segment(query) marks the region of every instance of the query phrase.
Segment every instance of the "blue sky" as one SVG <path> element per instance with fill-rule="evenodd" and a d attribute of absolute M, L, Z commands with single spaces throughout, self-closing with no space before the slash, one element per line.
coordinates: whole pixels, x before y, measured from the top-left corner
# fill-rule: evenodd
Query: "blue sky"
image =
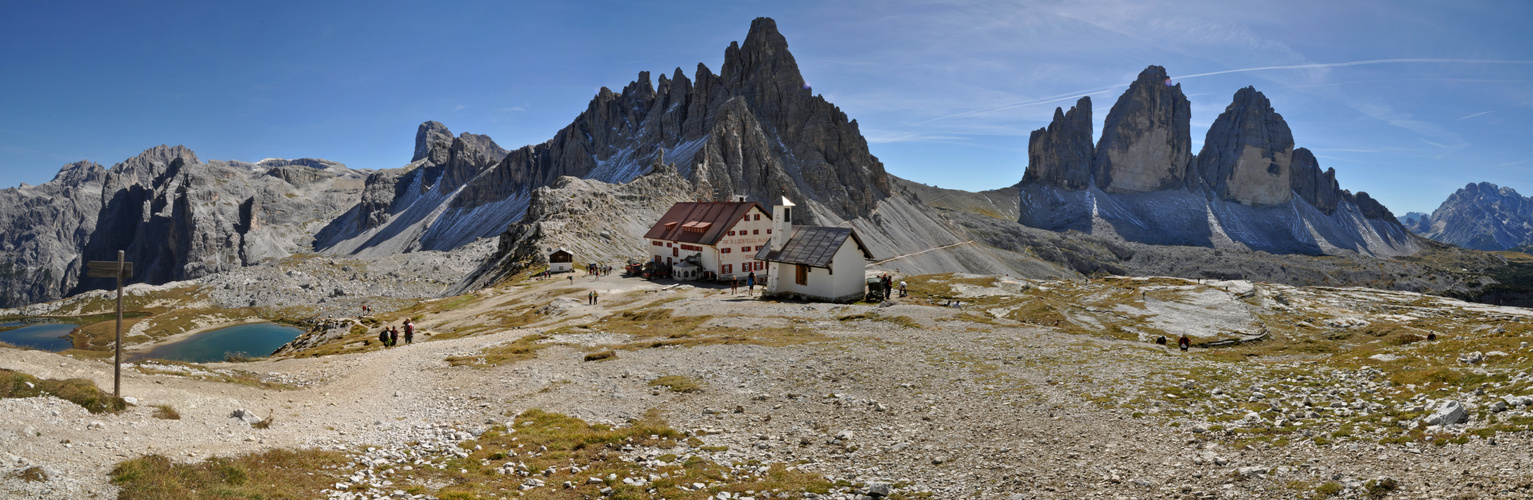
<path fill-rule="evenodd" d="M 1314 150 L 1324 167 L 1336 167 L 1343 188 L 1367 191 L 1397 213 L 1432 210 L 1451 192 L 1469 182 L 1488 181 L 1533 193 L 1533 39 L 1524 31 L 1533 18 L 1533 2 L 1215 2 L 1175 1 L 997 2 L 637 2 L 583 3 L 261 2 L 107 2 L 72 5 L 26 0 L 9 0 L 0 11 L 0 186 L 46 182 L 63 164 L 85 158 L 109 166 L 157 144 L 185 144 L 205 159 L 326 158 L 357 168 L 394 168 L 409 162 L 416 124 L 437 119 L 453 130 L 487 134 L 508 148 L 545 141 L 574 118 L 602 86 L 619 89 L 642 71 L 691 73 L 700 61 L 717 72 L 729 41 L 743 40 L 752 17 L 773 16 L 814 89 L 858 120 L 873 152 L 894 175 L 944 187 L 978 190 L 1014 184 L 1024 173 L 1028 132 L 1046 125 L 1054 107 L 1091 94 L 1097 131 L 1112 103 L 1146 64 L 1164 65 L 1192 100 L 1194 148 L 1237 89 L 1251 84 L 1267 95 L 1292 128 L 1297 144 Z"/>

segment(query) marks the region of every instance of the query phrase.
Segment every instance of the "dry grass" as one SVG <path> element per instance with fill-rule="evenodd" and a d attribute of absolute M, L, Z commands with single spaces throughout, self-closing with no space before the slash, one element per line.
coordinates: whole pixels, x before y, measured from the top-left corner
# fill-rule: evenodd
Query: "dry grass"
<path fill-rule="evenodd" d="M 518 416 L 510 427 L 496 425 L 477 438 L 459 445 L 470 454 L 463 459 L 447 454 L 425 457 L 433 466 L 387 467 L 394 489 L 446 499 L 498 498 L 511 491 L 519 491 L 527 477 L 496 472 L 505 464 L 524 464 L 529 474 L 549 485 L 520 492 L 519 497 L 533 499 L 566 499 L 589 498 L 632 499 L 663 498 L 705 500 L 727 491 L 741 497 L 748 492 L 783 492 L 799 497 L 803 492 L 827 493 L 833 485 L 823 477 L 774 464 L 747 472 L 733 470 L 704 458 L 708 450 L 684 448 L 684 434 L 672 428 L 652 412 L 626 426 L 616 428 L 539 410 L 529 410 Z M 274 450 L 231 458 L 215 458 L 195 464 L 179 464 L 157 454 L 123 462 L 112 471 L 112 481 L 121 488 L 120 499 L 193 498 L 323 498 L 322 491 L 346 479 L 355 465 L 345 453 L 313 450 Z M 651 467 L 624 458 L 618 449 L 626 445 L 675 450 L 660 457 L 667 464 Z M 651 473 L 664 477 L 640 487 L 612 480 L 589 485 L 588 477 L 647 477 Z M 679 487 L 706 482 L 708 488 L 688 491 Z M 363 486 L 355 485 L 351 491 L 368 492 Z M 602 495 L 602 488 L 611 488 L 610 494 Z M 558 486 L 569 480 L 571 488 Z M 571 473 L 571 465 L 583 470 Z M 392 491 L 371 492 L 387 495 Z"/>
<path fill-rule="evenodd" d="M 618 357 L 616 352 L 612 350 L 598 351 L 584 355 L 584 361 L 604 361 L 614 359 Z"/>
<path fill-rule="evenodd" d="M 39 466 L 33 466 L 14 473 L 16 477 L 24 481 L 31 482 L 45 482 L 49 480 L 49 477 L 43 469 Z"/>
<path fill-rule="evenodd" d="M 118 499 L 221 498 L 278 499 L 317 498 L 320 491 L 334 484 L 337 478 L 328 471 L 340 468 L 350 461 L 340 452 L 309 450 L 300 451 L 272 450 L 265 452 L 233 458 L 214 458 L 195 464 L 176 463 L 163 456 L 153 455 L 120 463 L 111 473 L 111 481 L 120 487 Z"/>
<path fill-rule="evenodd" d="M 66 380 L 42 379 L 8 369 L 0 369 L 0 398 L 24 398 L 51 395 L 74 403 L 84 408 L 91 413 L 117 413 L 128 407 L 126 402 L 100 390 L 92 381 L 85 379 L 70 379 Z"/>
<path fill-rule="evenodd" d="M 538 351 L 554 345 L 544 342 L 552 337 L 534 334 L 523 337 L 507 344 L 483 349 L 478 355 L 449 357 L 445 360 L 452 366 L 463 366 L 488 367 L 528 360 L 535 358 Z"/>
<path fill-rule="evenodd" d="M 649 382 L 649 386 L 654 387 L 663 387 L 673 392 L 686 393 L 700 392 L 703 389 L 698 381 L 690 377 L 678 375 L 668 375 L 654 379 Z"/>
<path fill-rule="evenodd" d="M 179 420 L 181 417 L 177 410 L 175 410 L 172 406 L 163 404 L 154 406 L 155 410 L 153 415 L 155 418 L 167 420 Z"/>
<path fill-rule="evenodd" d="M 903 315 L 895 316 L 882 315 L 876 311 L 869 311 L 869 312 L 838 317 L 838 320 L 843 322 L 856 321 L 875 321 L 891 323 L 906 328 L 916 328 L 918 329 L 924 327 L 920 323 L 912 318 Z"/>

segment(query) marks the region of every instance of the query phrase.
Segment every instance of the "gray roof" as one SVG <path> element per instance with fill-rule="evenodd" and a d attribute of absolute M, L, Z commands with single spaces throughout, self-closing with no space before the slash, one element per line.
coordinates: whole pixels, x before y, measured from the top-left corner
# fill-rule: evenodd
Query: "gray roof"
<path fill-rule="evenodd" d="M 834 256 L 849 237 L 854 241 L 859 251 L 869 260 L 874 259 L 854 231 L 849 228 L 801 226 L 795 228 L 788 241 L 780 251 L 773 252 L 770 245 L 764 245 L 754 258 L 760 260 L 828 268 Z"/>

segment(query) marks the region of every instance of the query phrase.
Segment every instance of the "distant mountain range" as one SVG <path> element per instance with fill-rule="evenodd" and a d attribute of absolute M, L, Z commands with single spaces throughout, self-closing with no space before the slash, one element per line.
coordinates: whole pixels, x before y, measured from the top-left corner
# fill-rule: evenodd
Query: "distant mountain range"
<path fill-rule="evenodd" d="M 1468 295 L 1493 280 L 1457 270 L 1499 264 L 1472 255 L 1410 260 L 1386 258 L 1442 249 L 1412 234 L 1369 195 L 1339 189 L 1334 170 L 1321 171 L 1312 153 L 1295 147 L 1288 127 L 1260 92 L 1243 88 L 1210 129 L 1201 152 L 1190 151 L 1189 102 L 1158 66 L 1148 67 L 1109 111 L 1100 143 L 1092 144 L 1091 101 L 1086 97 L 1031 136 L 1026 174 L 1016 186 L 978 193 L 937 189 L 896 178 L 870 152 L 857 123 L 808 87 L 774 20 L 757 18 L 742 43 L 730 43 L 717 75 L 700 63 L 690 77 L 679 69 L 653 83 L 647 71 L 617 92 L 603 87 L 575 119 L 546 142 L 507 150 L 487 136 L 453 132 L 434 120 L 418 125 L 411 161 L 399 168 L 371 172 L 324 160 L 202 161 L 186 147 L 158 146 L 108 169 L 89 162 L 70 163 L 45 185 L 0 189 L 0 308 L 45 301 L 109 284 L 107 280 L 82 278 L 84 261 L 112 259 L 121 248 L 136 265 L 135 281 L 158 283 L 190 279 L 300 253 L 376 258 L 405 252 L 452 251 L 484 238 L 497 238 L 499 250 L 456 289 L 473 290 L 527 267 L 551 246 L 571 248 L 585 261 L 614 261 L 646 253 L 639 235 L 674 201 L 744 198 L 770 205 L 785 196 L 799 205 L 794 222 L 855 228 L 883 268 L 908 273 L 964 272 L 1050 278 L 1121 274 L 1253 279 L 1301 284 L 1362 285 Z"/>
<path fill-rule="evenodd" d="M 1510 187 L 1502 187 L 1486 182 L 1468 184 L 1451 195 L 1431 214 L 1409 213 L 1401 218 L 1401 223 L 1411 230 L 1429 238 L 1469 249 L 1498 251 L 1533 245 L 1533 198 L 1522 196 Z"/>

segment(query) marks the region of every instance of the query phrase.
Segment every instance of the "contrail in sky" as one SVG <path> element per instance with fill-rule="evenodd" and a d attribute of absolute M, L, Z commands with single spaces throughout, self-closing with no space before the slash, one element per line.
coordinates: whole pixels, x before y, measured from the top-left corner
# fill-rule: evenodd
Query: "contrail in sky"
<path fill-rule="evenodd" d="M 1306 69 L 1401 63 L 1451 63 L 1474 64 L 1533 64 L 1533 61 L 1515 60 L 1443 59 L 1418 58 L 1403 58 L 1399 59 L 1384 59 L 1331 63 L 1323 63 L 1259 67 L 1225 70 L 1188 75 L 1172 76 L 1171 79 L 1183 79 L 1234 73 L 1270 70 L 1293 69 Z"/>
<path fill-rule="evenodd" d="M 1169 77 L 1175 80 L 1244 72 L 1291 69 L 1306 69 L 1340 67 L 1385 64 L 1416 63 L 1491 64 L 1533 64 L 1533 61 L 1517 60 L 1446 59 L 1440 58 L 1396 58 L 1343 62 L 1272 66 L 1235 69 Z M 973 110 L 935 118 L 912 124 L 921 125 L 943 120 L 1028 106 L 1077 99 L 1083 96 L 1101 94 L 1127 85 L 1110 86 L 1057 95 L 1040 99 L 1011 103 L 994 107 Z"/>

